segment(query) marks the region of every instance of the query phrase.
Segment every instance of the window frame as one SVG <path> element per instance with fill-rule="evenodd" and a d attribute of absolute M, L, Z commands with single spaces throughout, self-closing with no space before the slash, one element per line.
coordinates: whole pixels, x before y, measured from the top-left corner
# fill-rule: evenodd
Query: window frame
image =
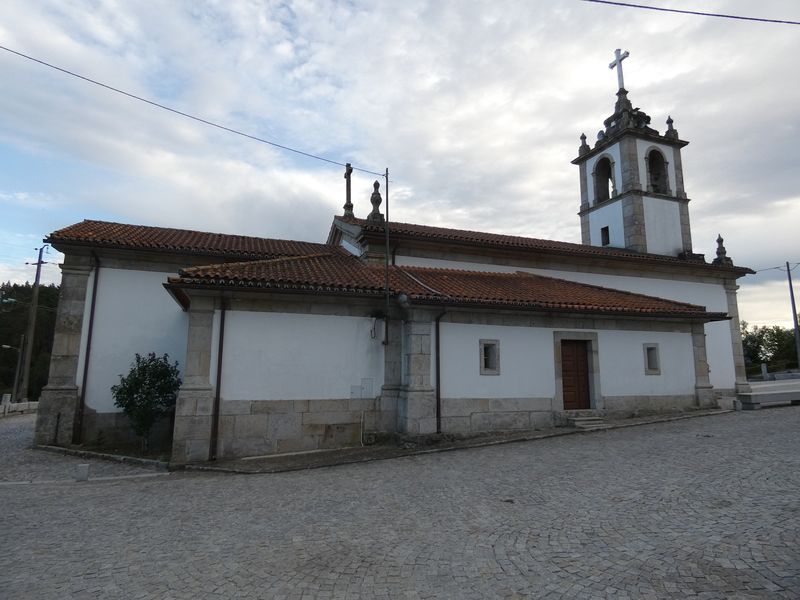
<path fill-rule="evenodd" d="M 479 339 L 479 369 L 480 375 L 495 376 L 500 375 L 500 345 L 498 339 Z M 485 347 L 494 347 L 494 367 L 487 367 L 485 360 Z"/>
<path fill-rule="evenodd" d="M 660 349 L 658 343 L 644 343 L 643 347 L 644 365 L 645 375 L 652 376 L 656 376 L 661 375 L 661 370 Z M 655 352 L 655 366 L 653 366 L 650 360 L 651 355 L 650 354 L 651 350 Z"/>

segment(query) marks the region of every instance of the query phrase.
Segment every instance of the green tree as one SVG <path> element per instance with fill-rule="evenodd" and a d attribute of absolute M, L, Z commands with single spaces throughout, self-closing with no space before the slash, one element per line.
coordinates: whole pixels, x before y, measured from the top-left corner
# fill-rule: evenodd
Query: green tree
<path fill-rule="evenodd" d="M 120 375 L 120 384 L 112 386 L 111 390 L 116 406 L 122 408 L 130 420 L 134 432 L 141 438 L 143 451 L 147 449 L 149 433 L 157 420 L 171 411 L 175 405 L 177 394 L 181 384 L 177 362 L 170 364 L 168 354 L 159 357 L 153 352 L 144 357 L 137 353 L 128 376 Z"/>
<path fill-rule="evenodd" d="M 38 399 L 42 389 L 47 382 L 59 294 L 59 285 L 42 285 L 39 289 L 38 307 L 30 374 L 30 398 L 34 400 Z M 7 282 L 0 284 L 0 344 L 18 347 L 20 343 L 20 336 L 26 332 L 33 286 L 29 284 L 14 284 Z M 10 350 L 0 350 L 0 393 L 11 393 L 17 361 L 17 353 Z"/>

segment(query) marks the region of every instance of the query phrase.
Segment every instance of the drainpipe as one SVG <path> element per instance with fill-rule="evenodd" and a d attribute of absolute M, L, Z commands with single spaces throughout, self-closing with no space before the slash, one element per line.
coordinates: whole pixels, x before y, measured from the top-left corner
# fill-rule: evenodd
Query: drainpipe
<path fill-rule="evenodd" d="M 436 384 L 435 389 L 436 411 L 436 434 L 442 434 L 441 421 L 441 381 L 440 332 L 440 321 L 447 311 L 442 311 L 435 319 L 435 364 Z"/>
<path fill-rule="evenodd" d="M 82 437 L 83 421 L 85 409 L 85 401 L 88 379 L 95 313 L 97 292 L 98 288 L 100 264 L 99 258 L 94 250 L 90 253 L 94 260 L 94 275 L 88 327 L 87 332 L 87 342 L 85 352 L 82 381 L 78 405 L 76 409 L 73 431 L 73 436 L 72 440 L 73 444 L 82 444 Z"/>
<path fill-rule="evenodd" d="M 212 412 L 212 418 L 209 454 L 209 460 L 216 460 L 217 456 L 220 405 L 222 374 L 222 366 L 224 342 L 226 307 L 226 302 L 224 299 L 221 304 L 220 315 L 220 324 L 218 340 L 217 365 L 215 391 Z"/>

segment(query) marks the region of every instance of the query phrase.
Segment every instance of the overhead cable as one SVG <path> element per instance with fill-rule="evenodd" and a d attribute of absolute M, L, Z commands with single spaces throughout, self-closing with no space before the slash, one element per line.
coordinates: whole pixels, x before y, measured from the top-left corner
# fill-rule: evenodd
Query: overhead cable
<path fill-rule="evenodd" d="M 179 115 L 213 127 L 281 149 L 295 153 L 310 158 L 343 167 L 347 164 L 306 152 L 231 128 L 179 110 L 134 94 L 125 91 L 39 59 L 7 47 L 0 45 L 0 49 L 58 71 L 131 98 Z M 379 176 L 384 176 L 384 174 L 353 166 L 354 170 Z"/>
<path fill-rule="evenodd" d="M 651 10 L 665 12 L 703 16 L 723 18 L 739 20 L 779 24 L 800 25 L 800 21 L 772 19 L 726 14 L 696 11 L 660 7 L 610 0 L 582 0 L 580 1 L 609 5 Z"/>

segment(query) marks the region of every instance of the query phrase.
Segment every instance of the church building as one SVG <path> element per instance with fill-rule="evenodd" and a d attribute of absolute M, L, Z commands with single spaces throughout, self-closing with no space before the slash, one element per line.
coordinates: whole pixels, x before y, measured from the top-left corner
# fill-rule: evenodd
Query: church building
<path fill-rule="evenodd" d="M 326 243 L 290 241 L 87 220 L 54 232 L 45 240 L 64 253 L 61 292 L 49 380 L 40 400 L 36 443 L 59 444 L 108 442 L 132 436 L 127 419 L 114 405 L 110 389 L 128 371 L 135 353 L 166 353 L 181 366 L 182 378 L 172 429 L 172 462 L 181 463 L 358 445 L 381 435 L 469 434 L 560 426 L 581 415 L 629 415 L 731 405 L 737 393 L 747 391 L 736 297 L 737 279 L 754 271 L 733 265 L 719 237 L 717 255 L 711 262 L 693 251 L 687 196 L 682 171 L 682 141 L 670 117 L 663 135 L 650 126 L 651 118 L 631 104 L 621 78 L 621 57 L 618 51 L 619 89 L 614 110 L 591 147 L 583 134 L 575 163 L 579 172 L 581 244 L 385 221 L 378 181 L 370 199 L 371 211 L 358 218 L 348 189 L 343 215 L 334 217 Z"/>

